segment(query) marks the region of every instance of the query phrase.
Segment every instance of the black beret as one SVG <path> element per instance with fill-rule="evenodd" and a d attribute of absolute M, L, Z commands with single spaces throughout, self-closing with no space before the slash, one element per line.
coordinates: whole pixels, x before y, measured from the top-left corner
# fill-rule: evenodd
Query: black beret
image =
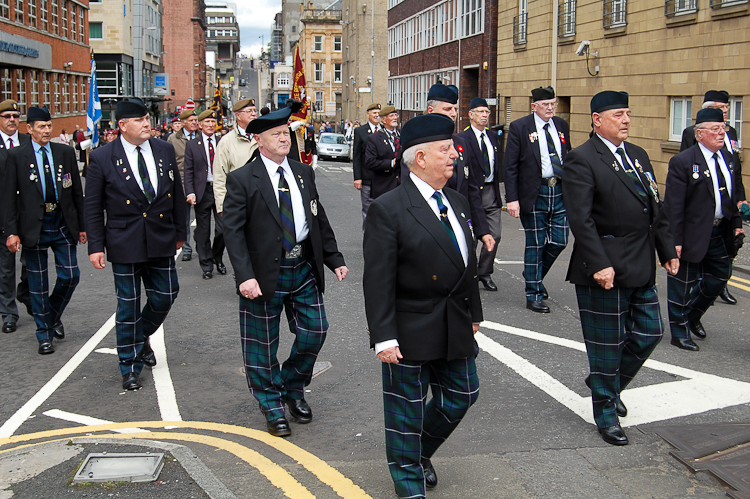
<path fill-rule="evenodd" d="M 279 126 L 286 125 L 292 113 L 292 109 L 289 107 L 282 107 L 282 108 L 259 117 L 249 123 L 246 128 L 246 133 L 251 134 L 258 134 Z"/>
<path fill-rule="evenodd" d="M 117 120 L 131 118 L 140 118 L 149 114 L 142 100 L 137 98 L 134 98 L 118 102 L 116 109 L 116 116 Z"/>
<path fill-rule="evenodd" d="M 52 120 L 50 113 L 46 107 L 29 107 L 28 109 L 26 121 L 29 124 L 39 121 L 42 122 L 47 122 Z"/>
<path fill-rule="evenodd" d="M 455 125 L 452 119 L 444 115 L 435 113 L 431 114 L 419 115 L 406 122 L 402 128 L 400 142 L 402 151 L 406 150 L 410 147 L 416 145 L 429 142 L 451 139 L 453 134 Z"/>
<path fill-rule="evenodd" d="M 705 93 L 703 102 L 714 102 L 729 103 L 729 94 L 725 91 L 710 90 Z"/>
<path fill-rule="evenodd" d="M 447 85 L 447 87 L 451 89 L 458 95 L 459 91 L 458 92 L 458 87 L 454 85 Z"/>
<path fill-rule="evenodd" d="M 532 102 L 543 100 L 549 100 L 555 98 L 555 94 L 554 89 L 550 86 L 545 88 L 541 87 L 537 88 L 531 90 L 532 98 Z"/>
<path fill-rule="evenodd" d="M 427 101 L 439 101 L 446 102 L 450 104 L 456 104 L 458 100 L 458 94 L 451 87 L 441 84 L 434 84 L 429 90 L 427 98 Z"/>
<path fill-rule="evenodd" d="M 612 91 L 608 90 L 597 93 L 597 94 L 592 97 L 590 104 L 591 113 L 600 113 L 607 110 L 625 108 L 629 107 L 629 96 L 627 92 Z"/>
<path fill-rule="evenodd" d="M 469 109 L 472 110 L 478 107 L 484 107 L 488 108 L 489 107 L 486 100 L 480 97 L 476 97 L 471 100 Z"/>
<path fill-rule="evenodd" d="M 703 123 L 708 122 L 724 123 L 724 117 L 723 113 L 721 109 L 713 108 L 706 108 L 698 111 L 696 118 L 696 125 Z"/>

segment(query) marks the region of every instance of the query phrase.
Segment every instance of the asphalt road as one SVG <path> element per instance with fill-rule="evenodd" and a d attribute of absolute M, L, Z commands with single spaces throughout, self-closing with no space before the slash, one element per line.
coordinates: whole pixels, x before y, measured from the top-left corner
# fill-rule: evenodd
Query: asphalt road
<path fill-rule="evenodd" d="M 78 253 L 82 278 L 63 319 L 67 335 L 52 356 L 38 356 L 32 318 L 23 313 L 17 332 L 0 336 L 0 452 L 22 445 L 91 434 L 112 437 L 112 423 L 125 423 L 144 432 L 113 434 L 121 438 L 145 438 L 182 444 L 190 448 L 238 498 L 317 497 L 395 498 L 385 459 L 379 360 L 369 348 L 362 294 L 363 259 L 359 192 L 353 188 L 350 164 L 322 161 L 317 171 L 318 190 L 351 273 L 341 284 L 329 272 L 325 299 L 330 329 L 319 360 L 322 371 L 313 379 L 306 397 L 315 414 L 309 426 L 292 423 L 293 435 L 286 440 L 270 437 L 242 372 L 237 303 L 228 256 L 229 274 L 204 281 L 197 260 L 177 262 L 181 292 L 164 326 L 165 350 L 156 346 L 160 366 L 143 374 L 144 389 L 123 393 L 116 357 L 112 317 L 116 306 L 111 269 L 94 270 L 83 246 Z M 570 249 L 560 257 L 546 281 L 552 314 L 536 314 L 525 309 L 522 278 L 523 234 L 519 221 L 503 213 L 503 233 L 494 273 L 499 293 L 482 292 L 485 319 L 479 340 L 482 351 L 477 360 L 481 385 L 479 401 L 433 460 L 441 484 L 427 495 L 434 498 L 647 498 L 724 498 L 727 487 L 707 474 L 692 474 L 668 454 L 672 448 L 653 432 L 660 426 L 681 426 L 688 434 L 696 424 L 747 423 L 750 398 L 750 348 L 745 310 L 750 288 L 731 287 L 740 304 L 733 306 L 718 303 L 702 321 L 709 334 L 698 353 L 685 352 L 669 345 L 669 332 L 623 398 L 631 414 L 622 420 L 632 445 L 618 448 L 603 443 L 593 425 L 588 391 L 583 382 L 588 370 L 573 287 L 564 281 Z M 666 319 L 666 279 L 663 269 L 658 278 L 663 314 Z M 283 324 L 280 357 L 290 350 L 291 336 Z"/>

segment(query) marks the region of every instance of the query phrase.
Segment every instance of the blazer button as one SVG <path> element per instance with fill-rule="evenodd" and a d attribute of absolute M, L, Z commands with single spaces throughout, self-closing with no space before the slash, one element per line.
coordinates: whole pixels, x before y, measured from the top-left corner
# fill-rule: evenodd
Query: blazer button
<path fill-rule="evenodd" d="M 648 209 L 646 208 L 644 208 L 643 211 L 644 214 L 648 214 Z"/>
<path fill-rule="evenodd" d="M 436 281 L 437 280 L 437 276 L 435 275 L 432 276 L 433 281 Z"/>
<path fill-rule="evenodd" d="M 280 241 L 281 241 L 281 237 L 277 237 L 277 242 Z"/>
<path fill-rule="evenodd" d="M 126 200 L 126 204 L 130 205 L 128 204 L 130 204 L 130 200 Z"/>
<path fill-rule="evenodd" d="M 162 218 L 163 218 L 163 214 L 160 214 L 159 217 Z"/>
<path fill-rule="evenodd" d="M 144 212 L 143 215 L 144 218 L 147 217 L 147 213 Z"/>
<path fill-rule="evenodd" d="M 277 262 L 280 260 L 278 258 L 274 258 L 274 261 Z"/>
<path fill-rule="evenodd" d="M 171 198 L 171 194 L 169 192 L 168 194 L 168 198 Z"/>

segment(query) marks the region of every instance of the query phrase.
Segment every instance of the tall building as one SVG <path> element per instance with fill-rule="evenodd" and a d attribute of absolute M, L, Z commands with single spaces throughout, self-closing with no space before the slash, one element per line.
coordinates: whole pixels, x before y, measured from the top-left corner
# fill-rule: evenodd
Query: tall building
<path fill-rule="evenodd" d="M 352 0 L 342 0 L 342 14 L 344 47 L 343 70 L 343 118 L 351 121 L 358 120 L 364 124 L 366 109 L 372 102 L 378 102 L 385 106 L 388 100 L 388 29 L 388 14 L 386 0 L 371 0 L 366 5 Z"/>
<path fill-rule="evenodd" d="M 530 113 L 530 88 L 552 84 L 558 96 L 558 114 L 570 122 L 572 146 L 582 145 L 591 129 L 590 98 L 597 92 L 607 89 L 627 91 L 630 95 L 631 120 L 630 140 L 647 150 L 660 183 L 664 183 L 669 159 L 678 152 L 683 129 L 692 123 L 707 90 L 727 90 L 730 95 L 730 122 L 737 129 L 741 144 L 747 144 L 750 139 L 745 122 L 743 101 L 750 97 L 750 58 L 750 20 L 747 1 L 715 0 L 704 3 L 693 0 L 665 0 L 662 4 L 631 0 L 602 1 L 588 0 L 541 0 L 532 5 L 523 0 L 518 4 L 505 4 L 499 13 L 500 34 L 499 39 L 497 98 L 501 104 L 501 122 L 508 122 Z"/>
<path fill-rule="evenodd" d="M 204 0 L 163 0 L 164 10 L 164 67 L 170 78 L 171 111 L 178 106 L 184 106 L 187 100 L 192 99 L 198 108 L 205 104 L 206 73 L 206 6 Z"/>
<path fill-rule="evenodd" d="M 271 26 L 270 56 L 270 60 L 272 64 L 283 61 L 284 57 L 283 36 L 283 13 L 281 11 L 275 15 L 274 22 Z"/>
<path fill-rule="evenodd" d="M 207 0 L 206 5 L 206 22 L 207 26 L 206 45 L 206 50 L 215 53 L 215 70 L 222 84 L 229 84 L 236 80 L 237 55 L 240 49 L 240 30 L 236 15 L 236 4 L 213 0 Z"/>
<path fill-rule="evenodd" d="M 18 102 L 23 121 L 29 106 L 45 105 L 50 109 L 56 136 L 64 128 L 71 134 L 76 124 L 85 130 L 90 61 L 90 53 L 88 45 L 88 1 L 52 0 L 39 3 L 31 2 L 0 0 L 0 96 L 0 100 L 13 99 Z M 25 134 L 25 126 L 20 129 Z"/>
<path fill-rule="evenodd" d="M 302 28 L 301 20 L 304 9 L 309 8 L 322 9 L 329 7 L 335 10 L 341 10 L 341 5 L 335 5 L 343 0 L 315 0 L 311 1 L 299 0 L 282 0 L 282 16 L 281 20 L 282 34 L 282 56 L 280 60 L 285 60 L 286 57 L 293 56 L 294 48 L 298 42 Z M 276 25 L 280 25 L 277 20 Z"/>
<path fill-rule="evenodd" d="M 411 2 L 403 0 L 387 0 L 388 16 L 389 100 L 397 109 L 402 111 L 402 121 L 423 112 L 426 106 L 426 98 L 430 87 L 437 82 L 456 85 L 459 89 L 459 129 L 469 126 L 468 110 L 471 99 L 475 97 L 494 98 L 497 73 L 497 24 L 498 0 L 427 0 L 423 2 Z M 495 122 L 494 112 L 496 108 L 494 101 L 490 100 L 491 117 L 490 124 Z"/>
<path fill-rule="evenodd" d="M 89 41 L 97 64 L 97 85 L 102 106 L 103 122 L 112 121 L 112 117 L 117 101 L 137 96 L 149 104 L 155 104 L 163 100 L 163 96 L 159 96 L 154 93 L 154 74 L 162 72 L 161 60 L 162 46 L 162 7 L 161 0 L 133 0 L 126 5 L 114 0 L 103 0 L 90 3 Z M 154 114 L 158 114 L 157 107 L 153 107 Z M 112 122 L 111 127 L 117 126 Z"/>

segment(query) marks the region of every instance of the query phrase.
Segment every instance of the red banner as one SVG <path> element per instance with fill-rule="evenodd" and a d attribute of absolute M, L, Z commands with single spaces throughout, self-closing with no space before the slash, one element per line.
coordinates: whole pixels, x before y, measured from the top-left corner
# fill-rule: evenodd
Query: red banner
<path fill-rule="evenodd" d="M 308 105 L 306 91 L 306 81 L 303 67 L 299 52 L 299 45 L 295 46 L 294 65 L 294 76 L 292 94 L 291 98 L 303 102 L 303 107 L 299 112 L 292 115 L 291 119 L 296 120 L 307 121 L 308 113 Z M 312 152 L 301 153 L 300 155 L 303 162 L 307 164 L 312 164 Z M 306 136 L 305 126 L 300 129 L 303 133 L 297 133 L 297 141 Z M 304 145 L 300 144 L 300 152 L 305 150 Z"/>

